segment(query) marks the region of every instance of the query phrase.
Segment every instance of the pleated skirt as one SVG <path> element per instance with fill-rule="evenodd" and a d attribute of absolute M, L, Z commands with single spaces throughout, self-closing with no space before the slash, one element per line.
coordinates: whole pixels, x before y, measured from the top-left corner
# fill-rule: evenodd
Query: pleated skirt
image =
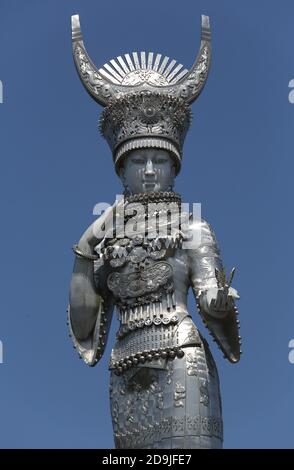
<path fill-rule="evenodd" d="M 216 366 L 206 341 L 202 338 L 202 346 L 193 346 L 183 347 L 184 354 L 182 358 L 166 359 L 164 365 L 157 367 L 153 364 L 137 366 L 127 370 L 121 375 L 117 375 L 111 370 L 110 385 L 110 401 L 114 435 L 115 447 L 121 449 L 170 449 L 221 448 L 223 439 L 223 428 L 219 380 Z"/>

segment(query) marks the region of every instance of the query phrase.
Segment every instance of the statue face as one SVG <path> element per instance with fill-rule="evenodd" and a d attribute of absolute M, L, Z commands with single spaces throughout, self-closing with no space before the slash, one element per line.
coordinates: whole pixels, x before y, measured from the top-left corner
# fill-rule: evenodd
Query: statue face
<path fill-rule="evenodd" d="M 151 148 L 152 149 L 140 149 L 131 151 L 125 158 L 121 170 L 120 176 L 123 183 L 133 194 L 142 192 L 163 191 L 170 190 L 173 185 L 175 176 L 175 167 L 173 159 L 167 150 Z"/>

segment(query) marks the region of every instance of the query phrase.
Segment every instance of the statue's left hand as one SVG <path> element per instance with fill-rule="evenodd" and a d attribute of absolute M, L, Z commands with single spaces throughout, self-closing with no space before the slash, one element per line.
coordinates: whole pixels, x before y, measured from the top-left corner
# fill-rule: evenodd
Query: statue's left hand
<path fill-rule="evenodd" d="M 227 286 L 219 288 L 220 287 L 210 288 L 201 292 L 199 296 L 199 302 L 200 308 L 210 315 L 217 318 L 223 318 L 230 312 L 234 309 L 235 305 L 235 300 L 238 300 L 240 298 L 237 292 L 234 288 Z"/>

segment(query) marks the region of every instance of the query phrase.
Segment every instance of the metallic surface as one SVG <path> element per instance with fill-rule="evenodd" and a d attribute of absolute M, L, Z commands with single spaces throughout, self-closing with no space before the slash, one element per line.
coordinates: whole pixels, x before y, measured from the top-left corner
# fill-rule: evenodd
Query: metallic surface
<path fill-rule="evenodd" d="M 189 72 L 165 56 L 144 53 L 121 56 L 98 69 L 91 62 L 83 45 L 78 16 L 72 18 L 73 49 L 76 66 L 81 79 L 87 90 L 96 101 L 106 107 L 100 122 L 100 129 L 112 148 L 116 169 L 125 188 L 125 198 L 108 210 L 84 232 L 77 246 L 76 257 L 70 291 L 69 326 L 74 345 L 80 356 L 89 365 L 94 367 L 104 352 L 115 306 L 119 327 L 109 363 L 110 375 L 110 398 L 115 444 L 117 448 L 222 448 L 223 431 L 221 402 L 217 369 L 206 341 L 199 332 L 187 307 L 188 290 L 192 289 L 203 321 L 226 358 L 234 364 L 240 357 L 240 340 L 235 300 L 240 297 L 231 286 L 232 276 L 227 282 L 215 236 L 209 224 L 201 219 L 187 218 L 189 231 L 181 221 L 175 229 L 173 222 L 182 210 L 180 196 L 172 191 L 175 175 L 180 171 L 183 142 L 190 122 L 189 104 L 199 95 L 207 77 L 210 60 L 210 33 L 208 17 L 202 17 L 202 32 L 200 50 L 195 63 Z M 138 212 L 135 234 L 127 231 L 131 210 L 139 202 L 142 210 Z M 110 220 L 115 220 L 114 230 L 109 238 L 107 230 L 100 235 Z M 200 242 L 197 246 L 187 248 L 188 233 Z M 146 217 L 152 214 L 147 231 L 145 225 Z M 113 218 L 123 207 L 124 215 Z M 169 222 L 163 216 L 169 213 Z"/>
<path fill-rule="evenodd" d="M 199 52 L 194 64 L 190 70 L 182 69 L 182 65 L 159 54 L 155 55 L 151 52 L 147 54 L 144 52 L 125 55 L 125 61 L 121 56 L 98 69 L 92 62 L 87 53 L 83 41 L 78 14 L 72 17 L 72 40 L 74 61 L 80 78 L 87 91 L 95 101 L 106 108 L 100 119 L 99 126 L 101 132 L 110 146 L 117 171 L 125 154 L 134 149 L 147 148 L 159 148 L 168 150 L 175 158 L 177 174 L 180 170 L 183 144 L 191 119 L 189 105 L 200 95 L 208 76 L 211 58 L 210 32 L 209 17 L 202 15 L 201 23 L 201 42 Z"/>
<path fill-rule="evenodd" d="M 187 346 L 183 358 L 165 359 L 161 367 L 140 368 L 130 369 L 120 376 L 111 373 L 110 391 L 111 407 L 116 448 L 164 448 L 169 449 L 202 448 L 222 448 L 222 428 L 221 407 L 217 371 L 211 355 L 203 342 L 200 346 Z"/>
<path fill-rule="evenodd" d="M 72 20 L 72 41 L 74 58 L 77 70 L 83 84 L 92 97 L 102 106 L 106 106 L 112 98 L 117 99 L 131 91 L 136 87 L 136 91 L 149 90 L 153 93 L 157 91 L 178 97 L 184 97 L 190 103 L 194 101 L 201 92 L 208 75 L 211 57 L 209 17 L 202 15 L 201 23 L 201 42 L 198 55 L 190 71 L 184 70 L 180 72 L 180 67 L 174 60 L 169 63 L 169 58 L 157 54 L 152 66 L 152 60 L 154 56 L 152 52 L 147 55 L 148 68 L 146 68 L 146 56 L 145 52 L 138 53 L 126 54 L 124 60 L 121 56 L 98 69 L 91 60 L 86 51 L 80 26 L 79 15 L 73 15 Z"/>

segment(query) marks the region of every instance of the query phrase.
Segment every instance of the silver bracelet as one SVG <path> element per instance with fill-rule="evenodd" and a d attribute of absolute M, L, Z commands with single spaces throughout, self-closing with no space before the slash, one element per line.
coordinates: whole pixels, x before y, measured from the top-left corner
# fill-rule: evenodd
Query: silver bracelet
<path fill-rule="evenodd" d="M 98 255 L 87 254 L 82 251 L 81 250 L 78 245 L 79 244 L 74 244 L 72 248 L 73 252 L 75 253 L 77 257 L 89 260 L 97 260 L 99 258 Z"/>

